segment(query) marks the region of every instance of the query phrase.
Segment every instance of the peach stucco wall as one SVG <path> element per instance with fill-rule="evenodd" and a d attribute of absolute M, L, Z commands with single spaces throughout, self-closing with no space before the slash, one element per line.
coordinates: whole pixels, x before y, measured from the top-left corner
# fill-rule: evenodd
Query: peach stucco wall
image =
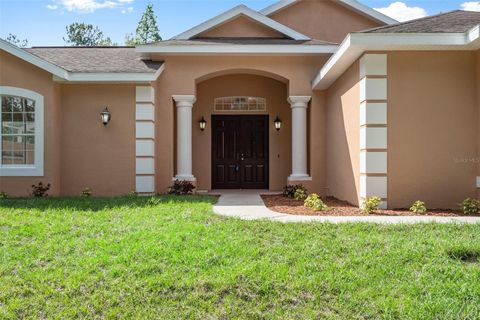
<path fill-rule="evenodd" d="M 281 190 L 286 183 L 287 177 L 291 172 L 291 110 L 287 100 L 286 85 L 282 82 L 265 77 L 245 74 L 243 75 L 227 75 L 214 78 L 200 83 L 197 89 L 197 101 L 194 106 L 193 113 L 194 128 L 193 133 L 193 173 L 197 180 L 197 185 L 200 190 L 211 190 L 211 114 L 243 115 L 258 114 L 269 114 L 269 186 L 271 190 Z M 267 112 L 213 112 L 214 99 L 222 96 L 251 96 L 267 98 Z M 203 133 L 196 124 L 203 115 L 208 122 L 206 129 Z M 280 131 L 275 130 L 273 121 L 277 115 L 282 121 L 282 127 Z"/>
<path fill-rule="evenodd" d="M 478 83 L 476 83 L 476 56 L 474 52 L 390 52 L 388 56 L 388 199 L 390 207 L 406 207 L 416 200 L 424 200 L 429 208 L 455 208 L 459 202 L 468 197 L 474 197 L 476 193 L 475 181 L 478 155 L 477 151 L 479 122 L 478 117 Z"/>
<path fill-rule="evenodd" d="M 135 189 L 135 86 L 131 84 L 70 84 L 62 86 L 62 129 L 61 133 L 62 141 L 61 171 L 62 195 L 78 195 L 86 187 L 90 187 L 96 196 L 103 196 L 125 194 Z M 110 123 L 105 127 L 100 120 L 100 112 L 107 106 L 112 115 Z"/>
<path fill-rule="evenodd" d="M 161 119 L 161 125 L 156 126 L 156 150 L 161 150 L 156 153 L 156 183 L 158 192 L 164 192 L 172 182 L 172 177 L 174 176 L 175 146 L 174 132 L 175 126 L 174 118 L 175 110 L 171 95 L 182 94 L 191 94 L 195 95 L 199 94 L 197 84 L 209 79 L 228 74 L 252 74 L 265 76 L 278 80 L 286 81 L 286 95 L 312 95 L 311 80 L 328 58 L 327 56 L 269 56 L 203 56 L 191 57 L 187 56 L 179 57 L 162 56 L 158 55 L 157 59 L 166 61 L 167 66 L 159 80 L 155 83 L 156 91 L 157 119 Z M 192 125 L 195 131 L 198 127 L 197 103 L 193 108 L 194 115 Z M 315 108 L 321 99 L 313 99 L 310 108 Z M 205 185 L 203 182 L 199 187 L 203 189 Z M 228 83 L 224 89 L 228 89 Z M 276 181 L 272 186 L 277 185 Z"/>
<path fill-rule="evenodd" d="M 326 99 L 327 108 L 326 123 L 326 175 L 327 193 L 341 200 L 347 201 L 358 206 L 359 174 L 359 162 L 360 148 L 359 141 L 360 123 L 359 104 L 360 106 L 359 85 L 359 65 L 357 61 L 328 89 Z"/>
<path fill-rule="evenodd" d="M 200 38 L 228 37 L 240 37 L 263 38 L 284 38 L 284 35 L 276 31 L 263 26 L 257 22 L 255 22 L 244 16 L 241 16 L 233 20 L 223 24 L 216 28 L 207 31 L 197 36 Z"/>
<path fill-rule="evenodd" d="M 380 24 L 330 0 L 304 0 L 297 3 L 275 13 L 269 17 L 295 30 L 315 39 L 339 43 L 343 40 L 348 33 L 367 29 L 380 26 Z"/>
<path fill-rule="evenodd" d="M 51 74 L 36 67 L 3 51 L 0 51 L 0 86 L 11 86 L 31 90 L 43 95 L 44 99 L 44 177 L 0 177 L 0 191 L 6 192 L 12 196 L 23 196 L 28 195 L 31 191 L 31 185 L 40 182 L 51 184 L 50 195 L 59 195 L 61 190 L 60 177 L 60 90 L 59 85 L 53 82 Z"/>

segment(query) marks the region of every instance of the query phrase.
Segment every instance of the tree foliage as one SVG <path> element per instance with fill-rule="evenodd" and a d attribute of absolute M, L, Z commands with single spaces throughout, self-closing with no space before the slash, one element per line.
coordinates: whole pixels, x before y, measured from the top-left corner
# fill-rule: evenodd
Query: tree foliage
<path fill-rule="evenodd" d="M 141 18 L 137 26 L 135 35 L 127 34 L 125 38 L 125 43 L 128 45 L 135 45 L 148 43 L 162 40 L 160 35 L 159 30 L 156 19 L 156 15 L 154 13 L 152 4 L 148 4 L 146 9 Z"/>
<path fill-rule="evenodd" d="M 111 46 L 116 45 L 110 38 L 105 36 L 101 30 L 98 27 L 91 24 L 80 23 L 76 22 L 71 24 L 66 27 L 67 36 L 62 38 L 66 43 L 75 46 Z"/>
<path fill-rule="evenodd" d="M 21 48 L 24 48 L 28 46 L 28 40 L 26 39 L 21 40 L 18 36 L 11 33 L 9 33 L 7 37 L 4 39 L 8 42 L 9 42 L 14 45 Z"/>

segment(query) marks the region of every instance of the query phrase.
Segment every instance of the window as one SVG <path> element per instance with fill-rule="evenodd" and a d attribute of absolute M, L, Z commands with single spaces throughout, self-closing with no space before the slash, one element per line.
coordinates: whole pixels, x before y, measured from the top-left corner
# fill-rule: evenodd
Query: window
<path fill-rule="evenodd" d="M 11 87 L 0 87 L 0 176 L 43 176 L 43 96 L 29 90 Z"/>
<path fill-rule="evenodd" d="M 239 96 L 237 97 L 224 97 L 216 98 L 214 104 L 214 110 L 217 111 L 266 111 L 266 98 L 254 97 Z"/>

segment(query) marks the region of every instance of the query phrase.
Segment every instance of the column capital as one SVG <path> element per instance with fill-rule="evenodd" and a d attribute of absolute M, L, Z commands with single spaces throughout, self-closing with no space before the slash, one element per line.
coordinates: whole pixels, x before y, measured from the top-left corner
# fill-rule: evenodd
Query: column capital
<path fill-rule="evenodd" d="M 291 106 L 291 108 L 308 108 L 308 103 L 311 99 L 311 96 L 291 96 L 287 99 Z"/>
<path fill-rule="evenodd" d="M 193 95 L 173 95 L 172 97 L 175 102 L 177 107 L 193 107 L 193 105 L 196 101 L 196 97 Z"/>

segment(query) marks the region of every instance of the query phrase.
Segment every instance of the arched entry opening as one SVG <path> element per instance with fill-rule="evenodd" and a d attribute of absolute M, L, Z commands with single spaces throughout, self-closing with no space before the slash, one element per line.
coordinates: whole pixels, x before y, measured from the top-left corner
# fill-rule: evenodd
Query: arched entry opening
<path fill-rule="evenodd" d="M 196 178 L 198 190 L 210 190 L 214 188 L 267 188 L 271 190 L 279 190 L 284 186 L 291 171 L 291 112 L 288 100 L 288 81 L 278 76 L 255 70 L 230 70 L 207 75 L 196 80 L 196 102 L 192 111 L 193 129 L 192 139 L 193 163 L 193 174 Z M 280 130 L 275 129 L 274 120 L 278 117 L 282 122 Z M 205 129 L 201 130 L 199 122 L 203 117 L 207 122 Z"/>

